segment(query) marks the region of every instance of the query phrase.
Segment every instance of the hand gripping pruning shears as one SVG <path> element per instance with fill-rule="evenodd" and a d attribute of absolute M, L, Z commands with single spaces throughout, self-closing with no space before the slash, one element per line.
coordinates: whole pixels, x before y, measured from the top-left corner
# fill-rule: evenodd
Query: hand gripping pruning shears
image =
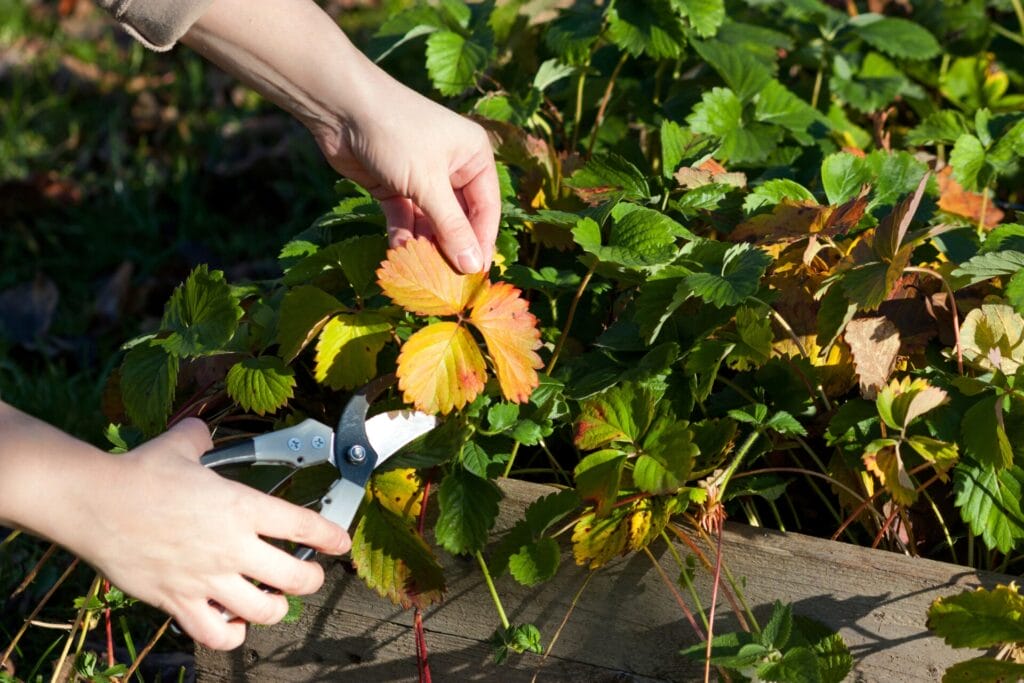
<path fill-rule="evenodd" d="M 398 410 L 383 412 L 367 418 L 371 403 L 396 380 L 393 374 L 377 378 L 355 392 L 346 405 L 334 429 L 314 419 L 308 419 L 294 426 L 232 443 L 212 450 L 203 455 L 200 462 L 210 468 L 238 465 L 283 465 L 292 467 L 292 471 L 285 481 L 299 470 L 328 463 L 337 468 L 339 476 L 319 501 L 319 511 L 322 516 L 351 532 L 352 523 L 365 496 L 366 487 L 374 470 L 404 446 L 435 428 L 438 420 L 433 416 L 414 410 Z M 316 554 L 312 548 L 301 546 L 293 552 L 299 559 L 310 559 Z M 233 616 L 225 612 L 225 619 L 230 620 Z"/>

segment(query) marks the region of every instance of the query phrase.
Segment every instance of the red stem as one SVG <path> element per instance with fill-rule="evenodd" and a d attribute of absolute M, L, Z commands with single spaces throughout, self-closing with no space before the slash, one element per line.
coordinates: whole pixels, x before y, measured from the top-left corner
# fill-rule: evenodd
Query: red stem
<path fill-rule="evenodd" d="M 414 630 L 416 646 L 417 664 L 420 683 L 431 683 L 431 676 L 421 608 L 417 606 L 414 612 Z M 417 526 L 419 535 L 423 537 L 425 526 L 425 519 L 427 506 L 434 470 L 433 468 L 428 474 L 425 483 Z"/>
<path fill-rule="evenodd" d="M 104 611 L 105 625 L 107 644 L 107 653 L 108 667 L 112 667 L 116 664 L 115 657 L 112 629 L 112 625 L 111 610 L 109 605 L 104 598 L 106 605 Z M 110 580 L 104 579 L 103 584 L 104 595 L 108 594 L 111 588 Z"/>
<path fill-rule="evenodd" d="M 712 644 L 715 615 L 718 592 L 721 580 L 723 527 L 721 523 L 717 523 L 717 530 L 716 560 L 712 595 L 708 618 L 708 635 L 706 647 L 705 668 L 705 674 L 704 679 L 705 683 L 709 683 L 710 679 Z"/>

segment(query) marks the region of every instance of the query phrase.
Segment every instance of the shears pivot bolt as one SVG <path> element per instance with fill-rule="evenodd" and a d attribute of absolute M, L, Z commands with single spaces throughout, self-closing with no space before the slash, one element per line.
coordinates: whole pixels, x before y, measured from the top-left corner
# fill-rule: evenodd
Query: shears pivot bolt
<path fill-rule="evenodd" d="M 364 447 L 358 444 L 355 444 L 348 449 L 347 456 L 348 461 L 352 464 L 361 464 L 366 458 L 366 451 Z"/>

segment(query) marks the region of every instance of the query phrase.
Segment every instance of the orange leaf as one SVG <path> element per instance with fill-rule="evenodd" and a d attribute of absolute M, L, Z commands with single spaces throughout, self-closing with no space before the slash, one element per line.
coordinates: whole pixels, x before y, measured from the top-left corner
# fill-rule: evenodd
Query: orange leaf
<path fill-rule="evenodd" d="M 981 194 L 967 191 L 952 177 L 952 166 L 946 166 L 936 176 L 940 192 L 938 205 L 941 210 L 969 219 L 976 224 L 982 219 L 982 208 L 985 203 Z M 989 202 L 985 208 L 984 225 L 989 228 L 993 228 L 1001 222 L 1004 217 L 1004 212 Z"/>
<path fill-rule="evenodd" d="M 407 241 L 404 245 L 388 251 L 387 258 L 377 271 L 378 283 L 386 295 L 403 308 L 419 315 L 455 315 L 462 312 L 487 278 L 486 273 L 464 275 L 454 272 L 432 243 L 426 237 Z"/>
<path fill-rule="evenodd" d="M 519 296 L 520 290 L 505 282 L 497 282 L 480 291 L 474 300 L 469 320 L 482 334 L 493 362 L 502 392 L 507 399 L 514 402 L 525 402 L 538 384 L 537 369 L 544 365 L 536 352 L 541 344 L 536 317 L 529 312 L 527 302 Z"/>
<path fill-rule="evenodd" d="M 399 387 L 404 393 L 404 400 L 414 405 L 418 409 L 431 414 L 440 413 L 447 414 L 473 400 L 483 388 L 486 376 L 484 359 L 470 332 L 458 322 L 438 322 L 417 331 L 404 344 L 398 359 L 397 374 L 399 378 Z"/>

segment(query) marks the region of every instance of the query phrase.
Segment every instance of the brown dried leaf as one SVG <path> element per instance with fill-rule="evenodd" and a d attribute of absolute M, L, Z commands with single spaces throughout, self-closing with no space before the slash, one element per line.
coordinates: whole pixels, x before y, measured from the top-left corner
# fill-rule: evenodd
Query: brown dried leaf
<path fill-rule="evenodd" d="M 848 324 L 844 333 L 845 339 L 852 352 L 855 370 L 858 376 L 862 397 L 873 400 L 881 388 L 885 386 L 894 368 L 900 348 L 900 337 L 896 326 L 886 318 L 878 317 L 855 319 Z"/>
<path fill-rule="evenodd" d="M 938 206 L 943 211 L 969 219 L 974 224 L 981 222 L 982 214 L 982 206 L 985 205 L 984 226 L 990 229 L 999 224 L 1005 216 L 1004 212 L 990 202 L 986 203 L 980 193 L 966 191 L 952 176 L 952 166 L 946 166 L 936 176 L 940 191 Z"/>

